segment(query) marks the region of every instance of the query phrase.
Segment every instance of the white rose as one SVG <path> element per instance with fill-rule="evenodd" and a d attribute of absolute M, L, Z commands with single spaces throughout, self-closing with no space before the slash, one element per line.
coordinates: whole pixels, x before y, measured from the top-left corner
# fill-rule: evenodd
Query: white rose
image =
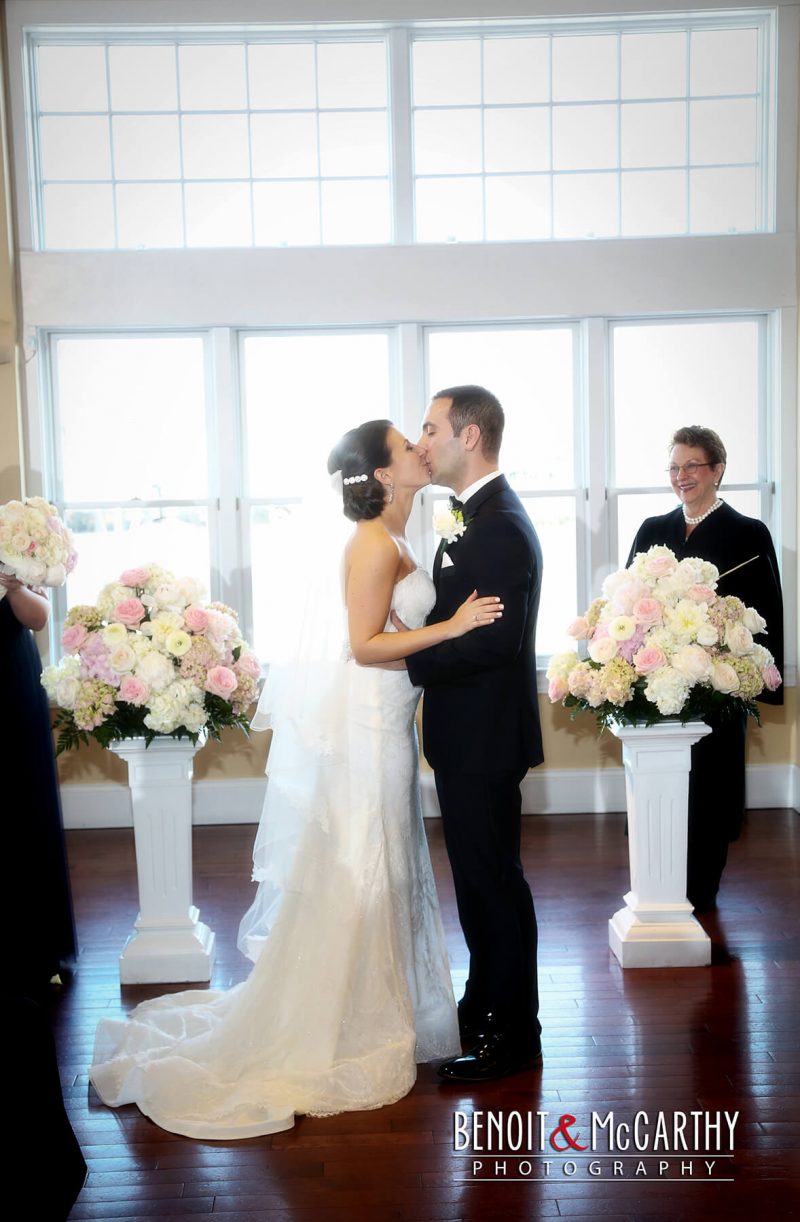
<path fill-rule="evenodd" d="M 102 630 L 103 641 L 110 650 L 127 643 L 128 631 L 127 627 L 121 623 L 112 623 Z"/>
<path fill-rule="evenodd" d="M 113 648 L 109 655 L 109 666 L 116 672 L 121 674 L 131 671 L 137 663 L 137 656 L 133 648 L 128 643 L 123 643 Z"/>
<path fill-rule="evenodd" d="M 751 633 L 743 623 L 730 623 L 726 626 L 724 642 L 733 655 L 744 656 L 753 648 L 753 638 Z"/>
<path fill-rule="evenodd" d="M 599 664 L 604 665 L 617 655 L 618 651 L 618 647 L 617 642 L 610 637 L 600 637 L 589 642 L 588 647 L 588 652 L 591 660 Z"/>
<path fill-rule="evenodd" d="M 458 515 L 448 507 L 435 510 L 433 516 L 433 527 L 436 534 L 445 539 L 448 544 L 455 542 L 465 532 L 466 526 L 460 513 Z"/>
<path fill-rule="evenodd" d="M 705 681 L 710 678 L 713 667 L 712 660 L 703 648 L 697 645 L 686 645 L 676 650 L 671 659 L 671 664 L 674 669 L 692 684 Z"/>
<path fill-rule="evenodd" d="M 714 689 L 723 693 L 728 694 L 737 690 L 739 686 L 739 678 L 735 671 L 729 664 L 722 662 L 714 662 L 711 677 L 711 684 Z"/>
<path fill-rule="evenodd" d="M 55 690 L 55 698 L 58 704 L 63 708 L 70 709 L 74 708 L 80 685 L 79 680 L 72 676 L 64 676 L 58 683 Z"/>
<path fill-rule="evenodd" d="M 716 644 L 718 640 L 718 632 L 715 626 L 711 622 L 707 622 L 698 627 L 696 639 L 699 645 L 706 646 L 711 646 Z"/>
<path fill-rule="evenodd" d="M 742 617 L 742 624 L 752 633 L 761 633 L 765 631 L 767 626 L 766 622 L 760 614 L 752 607 L 747 607 Z"/>

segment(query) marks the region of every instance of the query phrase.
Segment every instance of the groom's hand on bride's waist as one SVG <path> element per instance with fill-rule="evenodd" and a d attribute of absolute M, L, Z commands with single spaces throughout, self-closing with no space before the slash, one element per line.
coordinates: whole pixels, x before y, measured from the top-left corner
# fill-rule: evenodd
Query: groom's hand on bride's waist
<path fill-rule="evenodd" d="M 400 619 L 395 610 L 392 610 L 390 614 L 390 618 L 393 625 L 397 631 L 402 632 L 409 631 L 408 626 Z"/>

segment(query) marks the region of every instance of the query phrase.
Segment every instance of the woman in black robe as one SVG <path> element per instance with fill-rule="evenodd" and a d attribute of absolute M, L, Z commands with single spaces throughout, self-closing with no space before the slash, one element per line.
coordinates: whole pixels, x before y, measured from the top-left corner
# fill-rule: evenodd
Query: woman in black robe
<path fill-rule="evenodd" d="M 767 631 L 754 639 L 769 649 L 781 674 L 783 669 L 783 606 L 777 558 L 769 530 L 761 521 L 744 516 L 719 499 L 718 492 L 728 458 L 720 437 L 712 430 L 697 425 L 677 430 L 671 442 L 669 471 L 671 484 L 682 505 L 667 514 L 646 519 L 637 532 L 627 562 L 656 544 L 669 547 L 679 560 L 693 555 L 714 564 L 721 574 L 717 594 L 735 597 L 756 609 L 766 622 Z M 739 837 L 745 809 L 745 762 L 746 714 L 738 712 L 730 716 L 704 718 L 714 731 L 693 747 L 689 790 L 687 894 L 697 913 L 713 910 L 730 842 Z M 765 703 L 783 704 L 782 687 L 773 693 L 765 689 L 757 699 Z"/>

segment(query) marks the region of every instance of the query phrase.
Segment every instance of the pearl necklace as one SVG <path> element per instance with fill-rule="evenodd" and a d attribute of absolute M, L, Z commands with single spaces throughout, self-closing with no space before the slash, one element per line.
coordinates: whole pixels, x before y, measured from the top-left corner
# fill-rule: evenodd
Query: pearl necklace
<path fill-rule="evenodd" d="M 695 517 L 690 517 L 686 512 L 685 505 L 683 508 L 683 515 L 686 524 L 694 526 L 698 524 L 704 520 L 724 503 L 721 499 L 717 499 L 711 507 L 703 513 Z"/>

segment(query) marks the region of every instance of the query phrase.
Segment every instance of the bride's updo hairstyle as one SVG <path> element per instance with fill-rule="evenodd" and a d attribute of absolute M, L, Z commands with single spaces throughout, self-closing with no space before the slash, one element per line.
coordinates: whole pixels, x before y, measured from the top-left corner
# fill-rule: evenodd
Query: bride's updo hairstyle
<path fill-rule="evenodd" d="M 388 466 L 391 458 L 387 435 L 393 426 L 390 420 L 371 420 L 345 433 L 328 457 L 328 473 L 341 472 L 343 483 L 343 512 L 348 519 L 355 522 L 377 518 L 382 511 L 385 503 L 385 491 L 383 486 L 374 476 L 375 469 Z"/>

